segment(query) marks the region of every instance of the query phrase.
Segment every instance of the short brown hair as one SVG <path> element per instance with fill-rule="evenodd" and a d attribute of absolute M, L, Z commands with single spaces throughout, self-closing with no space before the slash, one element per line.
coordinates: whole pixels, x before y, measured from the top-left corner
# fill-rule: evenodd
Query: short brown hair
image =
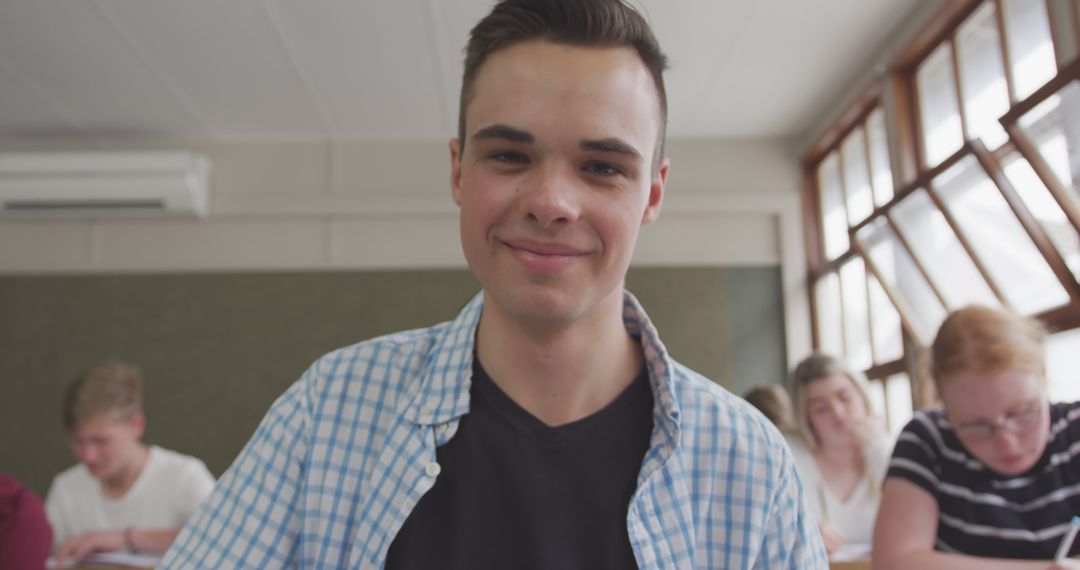
<path fill-rule="evenodd" d="M 667 66 L 667 59 L 646 20 L 632 7 L 623 0 L 502 0 L 471 30 L 466 49 L 459 104 L 458 139 L 463 150 L 466 140 L 465 126 L 467 107 L 473 96 L 473 86 L 481 66 L 491 54 L 515 44 L 531 40 L 542 40 L 559 44 L 594 47 L 616 47 L 627 46 L 635 49 L 651 75 L 658 96 L 660 124 L 653 165 L 655 171 L 663 153 L 667 116 L 667 99 L 662 75 Z"/>
<path fill-rule="evenodd" d="M 930 348 L 928 367 L 934 386 L 940 395 L 942 382 L 963 371 L 994 372 L 1009 370 L 1019 370 L 1035 374 L 1042 378 L 1045 374 L 1043 343 L 1047 330 L 1039 321 L 1022 316 L 1009 310 L 976 305 L 972 305 L 952 312 L 942 323 Z"/>
<path fill-rule="evenodd" d="M 142 409 L 142 376 L 138 368 L 122 362 L 110 361 L 93 367 L 79 375 L 66 389 L 63 408 L 63 420 L 65 429 L 70 432 L 82 423 L 94 417 L 105 415 L 126 419 Z"/>

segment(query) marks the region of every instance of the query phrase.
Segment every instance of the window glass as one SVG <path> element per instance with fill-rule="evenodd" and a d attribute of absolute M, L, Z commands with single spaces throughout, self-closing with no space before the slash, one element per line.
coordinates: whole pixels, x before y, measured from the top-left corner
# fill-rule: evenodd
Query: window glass
<path fill-rule="evenodd" d="M 1070 223 L 1061 207 L 1038 177 L 1028 161 L 1015 152 L 1007 156 L 1002 162 L 1004 172 L 1032 215 L 1037 219 L 1074 275 L 1080 278 L 1080 238 L 1074 226 Z"/>
<path fill-rule="evenodd" d="M 889 377 L 885 383 L 888 426 L 890 433 L 897 435 L 911 418 L 913 414 L 913 405 L 912 388 L 910 378 L 906 373 L 900 373 Z"/>
<path fill-rule="evenodd" d="M 865 268 L 862 258 L 854 257 L 840 268 L 841 289 L 843 302 L 843 314 L 846 362 L 853 369 L 860 370 L 868 368 L 873 364 L 871 350 L 866 277 Z"/>
<path fill-rule="evenodd" d="M 1069 301 L 1068 295 L 1007 204 L 997 187 L 987 176 L 975 159 L 969 155 L 932 182 L 933 187 L 938 191 L 969 242 L 1010 305 L 1025 315 L 1061 306 Z"/>
<path fill-rule="evenodd" d="M 1047 378 L 1050 401 L 1065 401 L 1069 402 L 1080 400 L 1080 384 L 1077 380 L 1076 354 L 1080 354 L 1080 329 L 1074 329 L 1057 333 L 1048 336 L 1045 343 Z"/>
<path fill-rule="evenodd" d="M 839 279 L 836 273 L 830 273 L 823 275 L 815 284 L 815 303 L 818 338 L 821 351 L 831 354 L 843 355 L 842 318 L 840 300 L 840 288 Z"/>
<path fill-rule="evenodd" d="M 868 116 L 866 126 L 871 164 L 871 176 L 873 185 L 874 201 L 877 206 L 882 206 L 892 199 L 894 193 L 893 178 L 889 153 L 887 134 L 885 123 L 885 115 L 882 109 L 878 108 Z"/>
<path fill-rule="evenodd" d="M 1047 15 L 1045 0 L 1004 0 L 1002 4 L 1004 8 L 1008 50 L 1017 100 L 1023 100 L 1056 75 L 1057 68 L 1049 22 Z"/>
<path fill-rule="evenodd" d="M 897 301 L 901 307 L 901 313 L 911 320 L 911 327 L 921 343 L 928 344 L 945 316 L 945 310 L 907 252 L 899 243 L 895 234 L 884 218 L 879 218 L 860 229 L 857 235 L 857 239 L 868 253 L 875 269 L 878 273 L 883 285 L 890 287 L 899 297 Z"/>
<path fill-rule="evenodd" d="M 849 247 L 847 219 L 844 204 L 843 188 L 841 184 L 838 155 L 832 152 L 820 165 L 818 171 L 818 177 L 824 246 L 824 252 L 827 259 L 835 259 L 845 252 Z"/>
<path fill-rule="evenodd" d="M 1009 97 L 998 30 L 995 6 L 994 2 L 985 2 L 958 30 L 956 42 L 965 115 L 970 138 L 980 138 L 988 148 L 996 148 L 1006 141 L 1008 136 L 997 120 L 1009 110 Z"/>
<path fill-rule="evenodd" d="M 942 44 L 922 64 L 917 72 L 916 78 L 926 161 L 928 165 L 936 165 L 959 149 L 963 143 L 963 136 L 957 104 L 957 95 L 950 48 L 949 44 Z"/>
<path fill-rule="evenodd" d="M 854 226 L 870 215 L 873 209 L 873 201 L 866 149 L 864 132 L 862 128 L 857 128 L 845 139 L 841 147 L 841 152 L 843 169 L 844 191 L 847 201 L 848 221 L 850 225 Z"/>
<path fill-rule="evenodd" d="M 869 281 L 869 299 L 872 345 L 875 363 L 881 363 L 893 361 L 903 356 L 903 340 L 900 316 L 878 281 L 871 274 Z"/>
<path fill-rule="evenodd" d="M 923 189 L 918 189 L 901 201 L 893 211 L 893 217 L 898 229 L 911 247 L 915 256 L 926 269 L 935 285 L 945 298 L 947 304 L 952 309 L 973 303 L 997 305 L 999 301 L 947 222 L 940 210 L 936 207 Z"/>
<path fill-rule="evenodd" d="M 867 395 L 870 402 L 870 412 L 875 415 L 884 418 L 886 417 L 886 398 L 884 381 L 879 380 L 870 380 L 866 386 Z"/>

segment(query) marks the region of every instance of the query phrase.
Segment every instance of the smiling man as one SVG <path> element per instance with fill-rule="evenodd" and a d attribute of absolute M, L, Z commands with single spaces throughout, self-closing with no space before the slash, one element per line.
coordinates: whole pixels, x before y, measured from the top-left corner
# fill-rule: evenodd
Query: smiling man
<path fill-rule="evenodd" d="M 662 76 L 666 60 L 643 17 L 619 0 L 506 0 L 474 27 L 466 50 L 458 136 L 450 144 L 452 196 L 459 206 L 461 247 L 483 289 L 452 322 L 359 343 L 324 356 L 274 404 L 255 435 L 163 562 L 166 568 L 234 567 L 441 569 L 754 568 L 823 568 L 826 564 L 816 525 L 805 515 L 805 500 L 789 453 L 776 429 L 738 398 L 671 359 L 642 307 L 623 285 L 640 229 L 659 216 L 669 167 L 663 149 L 667 107 Z"/>
<path fill-rule="evenodd" d="M 79 463 L 56 476 L 46 498 L 46 510 L 53 529 L 58 562 L 78 560 L 90 554 L 117 551 L 163 553 L 214 485 L 214 479 L 201 460 L 156 446 L 149 446 L 141 441 L 145 424 L 142 408 L 142 377 L 138 369 L 118 361 L 96 366 L 85 372 L 69 385 L 64 400 L 63 418 L 72 452 Z"/>

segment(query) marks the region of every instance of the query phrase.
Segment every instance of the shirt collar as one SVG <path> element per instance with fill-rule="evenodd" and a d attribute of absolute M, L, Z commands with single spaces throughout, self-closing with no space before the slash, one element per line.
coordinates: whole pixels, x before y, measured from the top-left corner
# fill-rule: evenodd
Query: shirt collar
<path fill-rule="evenodd" d="M 453 321 L 439 325 L 419 382 L 413 383 L 407 390 L 402 413 L 405 419 L 423 425 L 440 424 L 460 417 L 469 411 L 469 390 L 471 383 L 476 328 L 483 308 L 483 292 L 474 296 Z M 655 328 L 642 306 L 630 292 L 624 290 L 623 321 L 627 331 L 641 343 L 655 402 L 654 420 L 664 437 L 677 441 L 680 419 L 680 407 L 674 392 L 674 365 Z"/>

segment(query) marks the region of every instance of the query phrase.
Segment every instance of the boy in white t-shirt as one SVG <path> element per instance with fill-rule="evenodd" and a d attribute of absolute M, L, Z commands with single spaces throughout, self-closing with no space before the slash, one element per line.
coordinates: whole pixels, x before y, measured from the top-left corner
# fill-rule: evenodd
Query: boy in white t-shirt
<path fill-rule="evenodd" d="M 214 479 L 201 460 L 141 442 L 146 420 L 142 411 L 141 373 L 135 368 L 124 363 L 107 363 L 93 368 L 81 375 L 69 386 L 65 395 L 63 417 L 72 451 L 79 463 L 56 476 L 46 498 L 46 510 L 54 531 L 54 545 L 57 561 L 78 560 L 94 553 L 120 551 L 162 553 L 166 551 L 185 523 L 214 486 Z"/>

